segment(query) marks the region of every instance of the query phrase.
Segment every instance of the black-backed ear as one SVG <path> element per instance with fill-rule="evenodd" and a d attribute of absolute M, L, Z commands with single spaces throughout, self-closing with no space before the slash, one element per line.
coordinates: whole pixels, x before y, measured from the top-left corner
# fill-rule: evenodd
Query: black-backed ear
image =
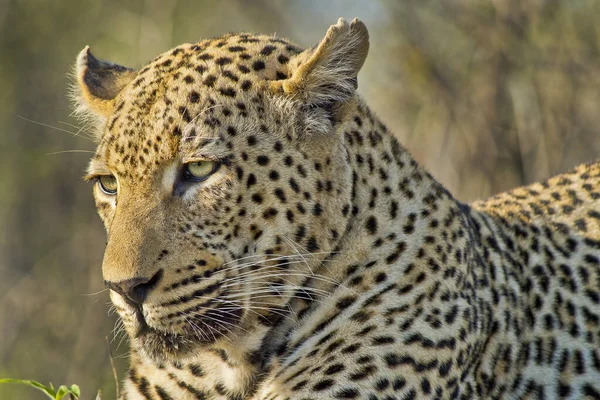
<path fill-rule="evenodd" d="M 289 64 L 291 77 L 283 80 L 271 82 L 271 90 L 276 93 L 285 94 L 309 107 L 329 109 L 335 113 L 336 108 L 354 97 L 357 86 L 357 74 L 363 65 L 368 53 L 369 45 L 368 31 L 364 23 L 355 18 L 350 24 L 341 17 L 337 23 L 329 28 L 323 40 L 314 48 L 308 49 L 292 59 Z"/>
<path fill-rule="evenodd" d="M 116 64 L 96 59 L 91 52 L 88 45 L 78 55 L 75 67 L 75 71 L 76 85 L 74 85 L 72 96 L 75 103 L 75 113 L 81 116 L 85 119 L 89 119 L 102 121 L 112 113 L 116 97 L 121 91 L 136 75 L 136 71 Z"/>

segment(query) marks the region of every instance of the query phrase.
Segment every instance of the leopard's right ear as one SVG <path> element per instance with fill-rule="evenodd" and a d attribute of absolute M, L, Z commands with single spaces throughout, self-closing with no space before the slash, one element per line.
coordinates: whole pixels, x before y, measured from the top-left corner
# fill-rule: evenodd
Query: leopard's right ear
<path fill-rule="evenodd" d="M 367 56 L 369 47 L 369 37 L 367 28 L 361 20 L 355 19 L 350 23 L 341 18 L 329 28 L 325 36 L 318 45 L 299 54 L 290 60 L 288 64 L 289 78 L 270 82 L 270 90 L 277 95 L 282 95 L 297 102 L 306 112 L 306 119 L 312 131 L 329 131 L 333 125 L 344 119 L 350 109 L 349 104 L 353 101 L 358 84 L 357 76 Z"/>
<path fill-rule="evenodd" d="M 74 102 L 74 113 L 78 116 L 101 124 L 106 121 L 106 117 L 112 113 L 116 97 L 122 90 L 136 75 L 136 71 L 132 69 L 108 62 L 99 60 L 94 57 L 91 52 L 88 45 L 78 55 L 75 67 L 75 75 L 76 83 L 73 87 L 72 94 L 72 98 Z"/>

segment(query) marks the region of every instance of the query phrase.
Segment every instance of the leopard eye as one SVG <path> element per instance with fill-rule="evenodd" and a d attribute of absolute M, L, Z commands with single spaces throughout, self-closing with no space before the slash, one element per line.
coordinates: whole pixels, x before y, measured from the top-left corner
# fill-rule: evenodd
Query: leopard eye
<path fill-rule="evenodd" d="M 196 162 L 185 163 L 183 172 L 185 179 L 193 181 L 197 181 L 197 182 L 206 180 L 208 177 L 217 171 L 220 165 L 218 162 L 212 161 L 196 161 Z"/>
<path fill-rule="evenodd" d="M 98 178 L 98 185 L 102 192 L 108 195 L 115 195 L 117 192 L 118 187 L 117 183 L 117 179 L 112 175 L 103 175 Z"/>

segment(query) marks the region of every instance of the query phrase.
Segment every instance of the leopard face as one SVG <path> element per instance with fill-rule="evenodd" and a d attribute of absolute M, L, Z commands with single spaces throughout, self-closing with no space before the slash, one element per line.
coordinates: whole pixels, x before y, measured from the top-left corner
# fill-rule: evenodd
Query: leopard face
<path fill-rule="evenodd" d="M 354 80 L 362 59 L 343 76 L 313 78 L 322 64 L 335 62 L 331 43 L 364 53 L 366 35 L 362 23 L 338 23 L 329 34 L 327 42 L 316 50 L 305 51 L 284 40 L 260 35 L 238 34 L 178 47 L 162 55 L 137 72 L 95 59 L 86 47 L 78 59 L 81 103 L 100 121 L 98 149 L 89 166 L 87 179 L 95 181 L 94 192 L 97 208 L 109 236 L 103 264 L 103 276 L 135 349 L 157 360 L 182 359 L 202 346 L 246 336 L 257 326 L 267 326 L 282 315 L 281 307 L 302 288 L 302 283 L 311 273 L 311 267 L 332 251 L 350 216 L 352 178 L 346 159 L 347 155 L 335 129 L 345 115 L 336 98 L 325 98 L 337 78 L 343 87 Z M 351 91 L 343 100 L 351 101 Z"/>

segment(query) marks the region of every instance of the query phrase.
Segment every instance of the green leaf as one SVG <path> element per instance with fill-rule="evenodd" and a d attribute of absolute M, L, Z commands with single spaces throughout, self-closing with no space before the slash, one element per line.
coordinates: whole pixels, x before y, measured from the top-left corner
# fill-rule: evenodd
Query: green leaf
<path fill-rule="evenodd" d="M 70 386 L 70 393 L 72 393 L 75 397 L 79 398 L 80 396 L 80 389 L 78 385 L 74 384 Z"/>
<path fill-rule="evenodd" d="M 36 381 L 30 380 L 22 380 L 6 378 L 4 379 L 0 379 L 0 384 L 6 383 L 10 383 L 21 384 L 31 386 L 45 393 L 50 399 L 55 400 L 55 393 L 53 389 L 48 388 L 40 383 Z"/>
<path fill-rule="evenodd" d="M 33 387 L 44 392 L 50 399 L 55 400 L 61 400 L 65 395 L 70 394 L 79 400 L 80 394 L 80 389 L 78 385 L 74 384 L 69 387 L 65 385 L 61 385 L 56 392 L 56 390 L 51 382 L 48 387 L 47 387 L 36 381 L 30 380 L 25 380 L 11 379 L 8 378 L 4 379 L 0 379 L 0 384 L 5 383 L 12 383 L 28 385 Z"/>
<path fill-rule="evenodd" d="M 65 395 L 69 393 L 69 389 L 65 385 L 61 385 L 58 389 L 55 396 L 55 400 L 61 400 Z"/>

